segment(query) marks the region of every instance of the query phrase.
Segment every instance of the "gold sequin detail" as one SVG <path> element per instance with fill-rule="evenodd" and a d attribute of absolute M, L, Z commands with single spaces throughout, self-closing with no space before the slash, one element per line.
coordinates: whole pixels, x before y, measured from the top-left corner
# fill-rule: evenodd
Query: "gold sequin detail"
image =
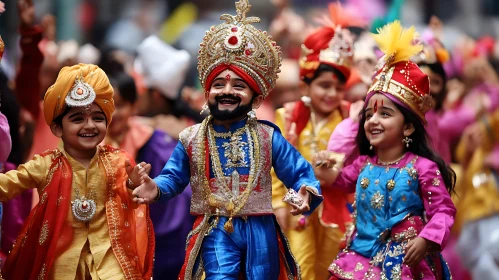
<path fill-rule="evenodd" d="M 59 206 L 64 198 L 65 197 L 61 196 L 57 199 L 56 205 Z"/>
<path fill-rule="evenodd" d="M 42 246 L 47 239 L 49 234 L 49 229 L 48 220 L 46 220 L 43 224 L 41 230 L 40 229 L 39 244 Z"/>
<path fill-rule="evenodd" d="M 377 191 L 373 196 L 371 199 L 371 207 L 375 209 L 380 210 L 385 204 L 384 199 L 384 195 L 381 194 L 380 191 Z"/>
<path fill-rule="evenodd" d="M 393 179 L 389 179 L 391 180 L 388 180 L 387 184 L 387 188 L 390 192 L 391 191 L 394 189 L 395 185 L 395 181 Z"/>
<path fill-rule="evenodd" d="M 433 186 L 439 186 L 440 184 L 440 179 L 438 178 L 434 178 L 432 182 Z"/>
<path fill-rule="evenodd" d="M 402 265 L 398 264 L 394 266 L 393 267 L 391 270 L 391 279 L 396 280 L 403 279 L 401 278 L 402 272 L 401 266 Z"/>
<path fill-rule="evenodd" d="M 351 272 L 347 272 L 343 271 L 343 269 L 336 264 L 334 263 L 328 268 L 334 273 L 338 275 L 344 279 L 354 279 L 354 274 Z"/>
<path fill-rule="evenodd" d="M 360 184 L 363 189 L 365 189 L 369 186 L 370 182 L 368 178 L 364 177 L 363 179 L 362 177 Z"/>
<path fill-rule="evenodd" d="M 40 270 L 39 274 L 37 278 L 39 280 L 44 280 L 46 277 L 46 264 L 44 263 L 41 270 Z"/>
<path fill-rule="evenodd" d="M 358 262 L 355 267 L 355 271 L 357 272 L 358 271 L 362 271 L 364 269 L 364 265 L 363 267 L 362 263 Z"/>
<path fill-rule="evenodd" d="M 44 204 L 46 202 L 47 198 L 47 196 L 48 196 L 46 192 L 44 192 L 41 197 L 40 202 L 40 204 Z"/>
<path fill-rule="evenodd" d="M 394 237 L 394 241 L 399 242 L 405 241 L 417 237 L 418 233 L 418 232 L 414 227 L 410 227 L 405 230 L 399 233 L 396 233 Z"/>

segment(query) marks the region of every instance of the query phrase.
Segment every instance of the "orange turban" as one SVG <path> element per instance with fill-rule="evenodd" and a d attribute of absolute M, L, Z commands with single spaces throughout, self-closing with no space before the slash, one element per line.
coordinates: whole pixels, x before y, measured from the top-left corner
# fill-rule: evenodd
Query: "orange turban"
<path fill-rule="evenodd" d="M 67 105 L 66 98 L 74 97 L 69 105 L 77 106 L 78 102 L 83 102 L 94 99 L 92 103 L 96 103 L 102 110 L 106 117 L 108 126 L 112 119 L 112 115 L 115 109 L 113 97 L 114 91 L 105 72 L 96 65 L 88 64 L 78 64 L 78 65 L 63 67 L 59 73 L 56 81 L 47 91 L 44 98 L 44 114 L 46 123 L 50 126 L 54 119 L 63 113 Z M 82 99 L 78 100 L 81 95 Z"/>

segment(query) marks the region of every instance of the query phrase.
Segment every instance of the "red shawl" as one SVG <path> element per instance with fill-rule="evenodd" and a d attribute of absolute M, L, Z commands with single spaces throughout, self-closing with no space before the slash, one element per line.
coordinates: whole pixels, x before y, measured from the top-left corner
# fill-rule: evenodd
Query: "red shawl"
<path fill-rule="evenodd" d="M 58 150 L 43 153 L 43 157 L 52 154 L 52 163 L 47 176 L 47 185 L 43 188 L 39 188 L 40 194 L 40 202 L 31 212 L 3 268 L 3 275 L 5 279 L 47 279 L 55 259 L 69 247 L 73 237 L 72 227 L 66 221 L 71 202 L 72 180 L 72 168 L 67 158 Z M 150 279 L 152 275 L 154 248 L 154 236 L 152 222 L 149 216 L 149 207 L 145 205 L 138 206 L 132 202 L 125 185 L 126 175 L 124 168 L 125 157 L 133 162 L 129 155 L 120 150 L 115 149 L 108 146 L 99 147 L 99 159 L 103 164 L 106 170 L 108 195 L 106 205 L 106 212 L 110 238 L 113 251 L 122 269 L 126 279 Z M 124 226 L 127 221 L 129 227 Z"/>

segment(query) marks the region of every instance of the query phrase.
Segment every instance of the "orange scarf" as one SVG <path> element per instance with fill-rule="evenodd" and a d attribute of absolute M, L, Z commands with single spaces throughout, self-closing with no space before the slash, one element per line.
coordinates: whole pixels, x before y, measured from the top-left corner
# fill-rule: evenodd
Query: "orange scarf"
<path fill-rule="evenodd" d="M 55 260 L 71 243 L 73 233 L 71 225 L 66 222 L 70 204 L 72 180 L 72 168 L 67 158 L 58 149 L 44 154 L 52 154 L 53 160 L 47 176 L 47 185 L 40 189 L 40 202 L 31 212 L 3 268 L 3 275 L 5 279 L 46 279 Z M 155 243 L 152 222 L 149 216 L 149 207 L 145 205 L 137 205 L 132 202 L 125 185 L 127 177 L 123 165 L 125 158 L 133 162 L 129 155 L 119 150 L 104 145 L 99 153 L 99 159 L 104 165 L 106 172 L 108 195 L 106 205 L 106 212 L 112 249 L 122 269 L 126 279 L 150 279 L 152 275 L 154 248 Z"/>

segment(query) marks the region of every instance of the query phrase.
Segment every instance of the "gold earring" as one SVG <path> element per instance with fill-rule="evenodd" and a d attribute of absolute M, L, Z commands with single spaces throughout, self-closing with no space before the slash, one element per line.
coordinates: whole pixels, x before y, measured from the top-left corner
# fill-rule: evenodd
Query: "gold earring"
<path fill-rule="evenodd" d="M 406 146 L 406 148 L 409 148 L 411 142 L 412 144 L 413 140 L 407 136 L 406 135 L 405 139 L 402 140 L 403 144 L 404 142 Z"/>

